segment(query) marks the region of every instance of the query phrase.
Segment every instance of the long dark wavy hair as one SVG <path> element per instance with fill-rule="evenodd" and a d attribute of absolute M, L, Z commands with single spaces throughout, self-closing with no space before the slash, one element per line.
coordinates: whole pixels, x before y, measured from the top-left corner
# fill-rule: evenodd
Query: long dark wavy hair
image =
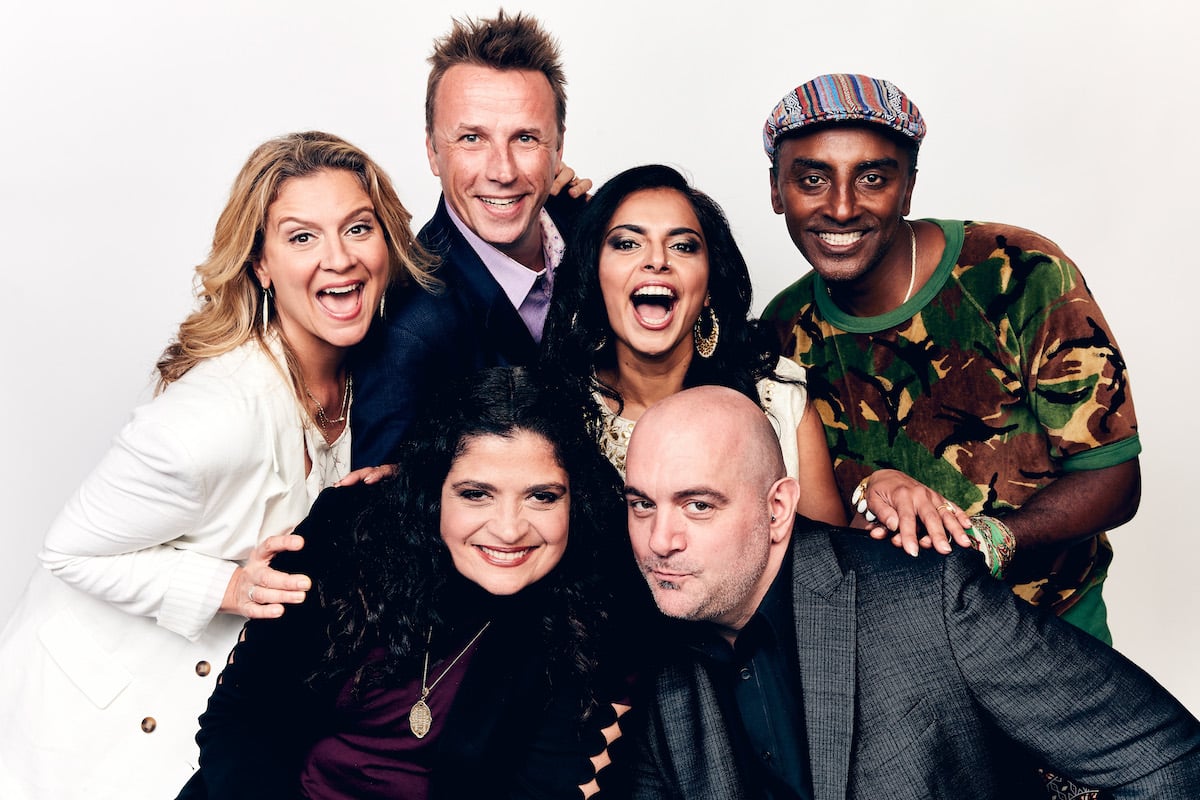
<path fill-rule="evenodd" d="M 523 431 L 541 436 L 552 446 L 557 461 L 569 476 L 570 508 L 567 546 L 560 562 L 537 585 L 541 632 L 552 670 L 563 670 L 586 686 L 595 670 L 612 599 L 625 582 L 612 580 L 633 563 L 625 530 L 624 503 L 618 477 L 596 447 L 584 426 L 583 397 L 572 401 L 562 385 L 533 369 L 498 367 L 476 373 L 451 386 L 435 400 L 403 449 L 397 477 L 367 494 L 370 498 L 342 536 L 355 566 L 337 570 L 338 578 L 318 582 L 322 605 L 329 610 L 331 644 L 315 679 L 351 676 L 371 683 L 395 675 L 411 675 L 425 653 L 427 630 L 446 624 L 445 609 L 462 605 L 462 599 L 447 596 L 464 588 L 440 533 L 441 491 L 452 464 L 476 436 L 512 437 Z M 371 652 L 383 648 L 386 656 L 367 665 Z M 584 697 L 585 714 L 592 701 Z"/>
<path fill-rule="evenodd" d="M 562 373 L 577 383 L 598 391 L 622 404 L 619 392 L 596 377 L 596 370 L 615 368 L 615 346 L 599 281 L 599 261 L 604 239 L 617 208 L 629 196 L 642 190 L 667 189 L 678 192 L 689 202 L 700 223 L 708 251 L 709 268 L 708 293 L 720 326 L 719 342 L 712 358 L 693 357 L 685 377 L 684 388 L 701 385 L 723 385 L 738 391 L 758 402 L 756 383 L 764 377 L 775 377 L 776 343 L 773 336 L 755 320 L 749 318 L 752 295 L 751 280 L 744 257 L 736 243 L 724 211 L 709 196 L 691 186 L 679 171 L 664 165 L 644 165 L 625 170 L 606 182 L 595 194 L 580 217 L 563 262 L 556 272 L 553 299 L 543 340 L 542 363 Z"/>

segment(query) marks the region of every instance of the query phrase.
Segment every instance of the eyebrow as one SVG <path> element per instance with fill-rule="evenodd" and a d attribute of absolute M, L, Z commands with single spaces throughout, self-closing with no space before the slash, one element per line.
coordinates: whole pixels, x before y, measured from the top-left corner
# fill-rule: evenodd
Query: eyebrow
<path fill-rule="evenodd" d="M 495 130 L 483 124 L 462 122 L 449 129 L 449 134 L 454 135 L 475 134 L 479 135 L 494 134 Z M 540 127 L 534 126 L 526 126 L 517 129 L 510 134 L 513 136 L 530 135 L 539 138 L 544 138 L 544 131 Z"/>
<path fill-rule="evenodd" d="M 642 235 L 646 235 L 646 231 L 642 226 L 632 223 L 624 223 L 613 226 L 604 236 L 607 236 L 618 230 L 627 230 Z M 668 236 L 674 236 L 686 234 L 690 234 L 699 238 L 703 238 L 699 232 L 687 226 L 683 226 L 670 229 L 667 233 Z"/>
<path fill-rule="evenodd" d="M 294 223 L 303 227 L 316 227 L 316 223 L 298 216 L 291 215 L 283 217 L 274 223 L 274 227 L 277 229 L 288 223 Z M 345 224 L 354 218 L 359 217 L 365 213 L 375 216 L 375 211 L 373 205 L 365 205 L 344 216 L 338 226 Z"/>
<path fill-rule="evenodd" d="M 485 481 L 467 478 L 451 484 L 451 490 L 458 490 L 464 488 L 474 488 L 493 492 L 497 491 L 497 487 Z M 533 493 L 550 490 L 556 490 L 563 493 L 570 493 L 567 485 L 554 481 L 530 485 L 521 490 L 525 493 Z"/>
<path fill-rule="evenodd" d="M 888 168 L 899 169 L 899 163 L 897 159 L 890 157 L 862 161 L 855 165 L 855 171 L 860 172 L 875 169 Z M 826 171 L 833 171 L 832 165 L 821 160 L 801 157 L 797 157 L 792 161 L 789 169 L 794 172 L 798 169 L 814 169 Z"/>
<path fill-rule="evenodd" d="M 727 495 L 715 489 L 701 486 L 697 487 L 687 488 L 674 492 L 672 496 L 675 501 L 681 501 L 690 498 L 707 498 L 720 503 L 727 503 L 729 499 Z"/>
<path fill-rule="evenodd" d="M 677 502 L 691 498 L 707 498 L 719 503 L 728 503 L 729 497 L 718 490 L 703 486 L 687 488 L 673 492 L 671 496 L 673 501 Z M 624 489 L 624 495 L 647 500 L 651 499 L 644 492 L 634 486 L 627 484 Z"/>
<path fill-rule="evenodd" d="M 569 493 L 568 487 L 564 484 L 557 482 L 548 482 L 533 485 L 525 489 L 526 493 L 534 493 L 546 491 L 557 491 L 565 494 Z"/>

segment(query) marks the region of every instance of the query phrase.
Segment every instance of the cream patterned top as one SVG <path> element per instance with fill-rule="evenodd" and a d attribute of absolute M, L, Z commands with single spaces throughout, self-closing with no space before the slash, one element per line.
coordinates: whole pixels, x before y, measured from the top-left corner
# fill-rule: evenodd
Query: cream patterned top
<path fill-rule="evenodd" d="M 782 383 L 766 377 L 757 383 L 760 403 L 778 436 L 789 476 L 798 477 L 799 458 L 796 431 L 807 406 L 807 392 L 804 383 L 805 369 L 789 359 L 780 358 L 775 374 L 798 383 Z M 603 418 L 601 430 L 598 435 L 598 443 L 603 453 L 624 478 L 628 444 L 636 422 L 614 414 L 599 392 L 593 392 L 593 399 L 601 410 Z"/>

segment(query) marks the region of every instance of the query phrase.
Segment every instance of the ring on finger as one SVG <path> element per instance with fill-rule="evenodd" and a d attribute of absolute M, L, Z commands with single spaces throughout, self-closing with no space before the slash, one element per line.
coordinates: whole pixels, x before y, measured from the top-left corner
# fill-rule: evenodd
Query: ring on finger
<path fill-rule="evenodd" d="M 248 590 L 248 597 L 252 603 L 257 603 L 254 596 L 254 591 L 256 586 L 252 585 Z"/>
<path fill-rule="evenodd" d="M 957 510 L 953 503 L 947 501 L 938 506 L 934 509 L 939 512 L 944 510 L 955 511 Z"/>

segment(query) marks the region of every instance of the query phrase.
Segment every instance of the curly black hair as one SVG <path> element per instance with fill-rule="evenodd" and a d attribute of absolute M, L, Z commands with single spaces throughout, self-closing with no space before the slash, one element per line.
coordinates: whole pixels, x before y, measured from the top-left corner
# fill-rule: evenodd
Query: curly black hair
<path fill-rule="evenodd" d="M 775 374 L 777 341 L 759 322 L 749 317 L 752 295 L 751 281 L 746 262 L 736 243 L 724 211 L 709 196 L 691 186 L 682 174 L 666 165 L 644 165 L 625 170 L 606 182 L 594 195 L 581 215 L 563 261 L 556 272 L 553 299 L 543 340 L 542 363 L 587 388 L 597 390 L 621 404 L 619 392 L 596 377 L 596 370 L 615 367 L 615 349 L 599 279 L 599 256 L 611 220 L 620 204 L 636 191 L 663 189 L 677 191 L 689 202 L 700 223 L 708 251 L 709 271 L 708 291 L 720 328 L 719 344 L 711 358 L 692 358 L 683 386 L 722 385 L 734 389 L 758 402 L 756 383 L 764 377 L 778 378 Z"/>
<path fill-rule="evenodd" d="M 472 597 L 463 600 L 464 585 L 440 536 L 441 491 L 453 463 L 475 437 L 533 433 L 547 440 L 570 480 L 569 540 L 561 561 L 537 585 L 536 607 L 550 667 L 589 686 L 607 635 L 611 606 L 628 587 L 624 578 L 633 562 L 625 529 L 623 492 L 615 471 L 599 453 L 584 424 L 583 401 L 556 381 L 531 368 L 495 367 L 464 378 L 436 397 L 404 446 L 397 477 L 379 487 L 344 531 L 344 547 L 353 555 L 354 567 L 338 571 L 341 577 L 320 582 L 321 603 L 331 614 L 328 632 L 332 641 L 316 679 L 350 675 L 370 683 L 397 674 L 410 674 L 425 652 L 427 630 L 447 624 L 447 612 L 476 601 L 483 590 L 471 584 Z M 386 651 L 382 662 L 367 657 L 375 649 Z M 585 714 L 594 700 L 583 698 Z"/>

